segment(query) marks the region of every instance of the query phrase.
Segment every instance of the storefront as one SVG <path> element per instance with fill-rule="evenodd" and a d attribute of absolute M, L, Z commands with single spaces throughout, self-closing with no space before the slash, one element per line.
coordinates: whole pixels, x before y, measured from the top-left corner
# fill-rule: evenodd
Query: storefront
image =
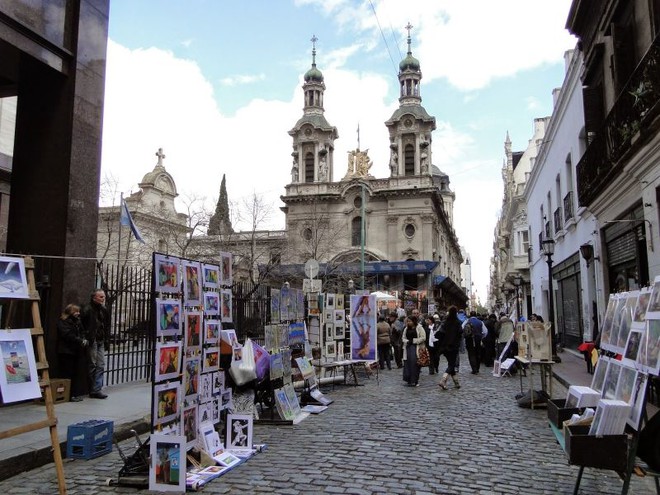
<path fill-rule="evenodd" d="M 582 306 L 580 274 L 580 262 L 579 253 L 575 253 L 553 268 L 553 277 L 557 282 L 558 291 L 557 296 L 557 335 L 558 341 L 562 346 L 575 349 L 583 340 Z"/>

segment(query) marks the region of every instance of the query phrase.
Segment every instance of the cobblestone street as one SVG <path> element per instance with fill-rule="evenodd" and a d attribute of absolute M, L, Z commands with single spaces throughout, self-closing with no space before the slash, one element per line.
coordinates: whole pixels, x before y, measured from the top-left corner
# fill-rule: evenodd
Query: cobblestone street
<path fill-rule="evenodd" d="M 326 392 L 335 402 L 322 414 L 309 417 L 296 426 L 255 425 L 254 442 L 268 444 L 267 450 L 205 486 L 202 492 L 219 494 L 258 493 L 292 494 L 332 493 L 345 494 L 572 494 L 578 468 L 570 465 L 548 426 L 546 409 L 534 410 L 518 408 L 513 398 L 519 391 L 519 378 L 496 378 L 484 370 L 478 375 L 469 374 L 464 366 L 460 374 L 462 389 L 443 391 L 436 385 L 440 377 L 423 374 L 418 388 L 404 387 L 400 370 L 381 371 L 379 384 L 374 376 L 359 387 L 340 386 Z M 94 460 L 64 461 L 69 494 L 116 493 L 148 493 L 131 487 L 106 486 L 106 478 L 116 478 L 122 462 L 115 448 L 112 453 Z M 0 490 L 6 494 L 57 494 L 55 468 L 50 465 L 0 482 Z M 581 485 L 581 494 L 618 494 L 623 484 L 613 472 L 586 468 Z M 653 493 L 652 481 L 634 477 L 629 494 Z M 555 382 L 555 397 L 562 397 L 566 390 Z M 122 443 L 127 453 L 133 452 L 133 441 Z"/>

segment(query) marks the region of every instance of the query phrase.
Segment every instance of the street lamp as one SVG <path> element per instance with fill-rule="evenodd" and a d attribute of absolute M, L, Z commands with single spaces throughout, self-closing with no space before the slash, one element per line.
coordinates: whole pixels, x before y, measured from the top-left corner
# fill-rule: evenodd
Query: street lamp
<path fill-rule="evenodd" d="M 515 287 L 516 291 L 516 303 L 517 315 L 517 319 L 519 322 L 522 315 L 521 316 L 521 311 L 520 290 L 523 279 L 520 275 L 516 275 L 513 279 L 513 283 Z"/>
<path fill-rule="evenodd" d="M 558 363 L 562 361 L 557 355 L 557 349 L 556 334 L 554 318 L 554 305 L 553 282 L 553 277 L 552 273 L 553 261 L 552 256 L 554 255 L 555 241 L 550 238 L 546 238 L 541 242 L 542 252 L 546 256 L 548 267 L 548 271 L 549 287 L 548 285 L 549 295 L 548 299 L 549 311 L 548 320 L 551 326 L 551 335 L 552 357 L 553 361 Z"/>
<path fill-rule="evenodd" d="M 354 281 L 351 279 L 349 279 L 347 283 L 348 290 L 349 294 L 353 294 L 354 292 Z"/>

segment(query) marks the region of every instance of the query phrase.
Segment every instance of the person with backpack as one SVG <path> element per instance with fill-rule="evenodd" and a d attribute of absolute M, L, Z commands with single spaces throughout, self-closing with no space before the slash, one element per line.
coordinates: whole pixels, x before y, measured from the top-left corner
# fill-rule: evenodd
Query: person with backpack
<path fill-rule="evenodd" d="M 462 325 L 464 339 L 472 374 L 478 374 L 479 372 L 481 356 L 481 347 L 482 339 L 487 331 L 482 321 L 478 319 L 475 311 L 471 311 L 470 315 Z"/>
<path fill-rule="evenodd" d="M 483 364 L 488 367 L 492 367 L 494 364 L 496 349 L 496 325 L 497 319 L 495 314 L 490 314 L 483 322 L 486 328 L 487 332 L 486 336 L 482 340 L 483 345 L 482 360 Z"/>
<path fill-rule="evenodd" d="M 456 389 L 460 388 L 460 384 L 456 376 L 457 363 L 456 362 L 462 337 L 462 332 L 461 323 L 457 315 L 457 310 L 455 306 L 450 306 L 447 316 L 442 325 L 441 340 L 437 343 L 443 354 L 447 360 L 447 367 L 438 385 L 442 390 L 447 390 L 447 381 L 450 376 Z"/>

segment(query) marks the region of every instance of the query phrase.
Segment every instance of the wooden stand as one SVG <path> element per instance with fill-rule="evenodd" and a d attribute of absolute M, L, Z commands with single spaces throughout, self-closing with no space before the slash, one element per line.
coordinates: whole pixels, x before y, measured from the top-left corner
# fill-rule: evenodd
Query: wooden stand
<path fill-rule="evenodd" d="M 7 430 L 0 431 L 0 440 L 44 428 L 49 428 L 55 466 L 58 479 L 59 494 L 63 495 L 67 493 L 62 457 L 57 430 L 57 421 L 50 382 L 49 371 L 44 341 L 44 334 L 40 317 L 39 304 L 40 298 L 36 289 L 34 273 L 34 259 L 26 256 L 24 260 L 29 293 L 29 303 L 31 307 L 31 316 L 33 324 L 31 334 L 36 345 L 36 366 L 40 376 L 39 384 L 42 389 L 43 398 L 44 396 L 47 419 Z M 17 301 L 10 301 L 7 319 L 7 328 L 11 328 L 11 324 L 16 308 Z"/>

